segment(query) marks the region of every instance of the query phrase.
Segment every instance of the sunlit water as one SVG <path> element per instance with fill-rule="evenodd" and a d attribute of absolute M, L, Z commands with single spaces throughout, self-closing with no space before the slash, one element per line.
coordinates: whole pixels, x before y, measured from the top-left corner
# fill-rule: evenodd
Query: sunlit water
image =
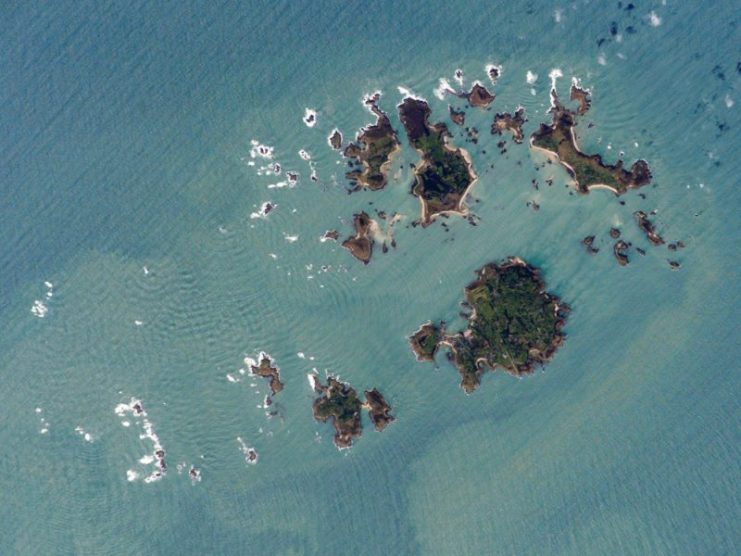
<path fill-rule="evenodd" d="M 426 3 L 412 7 L 358 3 L 258 6 L 193 3 L 169 6 L 63 3 L 3 8 L 0 66 L 0 242 L 0 445 L 0 554 L 350 554 L 717 554 L 738 552 L 739 410 L 737 286 L 739 196 L 734 154 L 739 148 L 738 20 L 732 2 L 716 3 L 712 11 L 670 1 L 619 9 L 616 4 Z M 433 96 L 439 79 L 463 68 L 466 84 L 485 79 L 489 62 L 504 65 L 491 112 L 467 109 L 467 125 L 478 127 L 480 140 L 473 146 L 454 128 L 456 143 L 469 149 L 481 177 L 469 201 L 479 225 L 453 218 L 425 229 L 409 226 L 420 210 L 408 191 L 414 154 L 406 143 L 385 191 L 346 195 L 343 162 L 325 140 L 335 126 L 349 138 L 372 118 L 360 103 L 364 93 L 384 91 L 380 103 L 398 129 L 399 85 L 431 101 L 434 119 L 447 121 L 447 102 Z M 486 375 L 479 390 L 467 397 L 452 366 L 416 363 L 405 340 L 423 321 L 442 318 L 456 324 L 463 287 L 482 264 L 515 254 L 542 268 L 548 287 L 572 305 L 567 342 L 544 371 L 521 380 L 499 373 Z M 547 118 L 549 71 L 560 67 L 559 91 L 565 96 L 573 75 L 593 91 L 593 107 L 579 130 L 585 151 L 602 153 L 608 160 L 647 158 L 655 185 L 624 196 L 625 206 L 605 191 L 572 196 L 563 171 L 510 141 L 503 157 L 488 130 L 494 112 L 526 107 L 528 134 Z M 398 420 L 380 435 L 369 426 L 350 451 L 336 451 L 331 428 L 313 421 L 307 372 L 334 372 L 360 389 L 379 387 Z M 364 268 L 336 243 L 318 241 L 327 228 L 348 236 L 353 212 L 362 209 L 402 213 L 394 234 L 399 245 Z M 286 388 L 274 400 L 279 416 L 269 420 L 261 406 L 268 384 L 239 373 L 244 358 L 263 350 L 276 359 Z M 667 241 L 682 239 L 688 247 L 676 253 L 650 247 L 630 216 L 635 209 L 658 211 L 654 221 Z M 156 468 L 143 417 L 113 410 L 139 398 L 169 465 L 160 481 L 143 481 Z M 611 226 L 648 253 L 621 269 L 611 255 Z M 283 175 L 257 175 L 266 160 L 249 157 L 253 139 L 273 147 Z M 590 258 L 578 241 L 595 233 L 600 253 Z M 297 187 L 268 187 L 285 179 L 286 169 L 301 174 Z M 239 439 L 260 453 L 257 465 L 247 465 Z M 320 182 L 313 183 L 299 149 L 309 152 Z M 277 206 L 265 219 L 249 217 L 267 200 Z M 315 128 L 301 121 L 306 107 L 319 111 Z M 190 480 L 190 465 L 201 471 L 201 482 Z M 669 270 L 668 257 L 682 262 L 679 272 Z"/>

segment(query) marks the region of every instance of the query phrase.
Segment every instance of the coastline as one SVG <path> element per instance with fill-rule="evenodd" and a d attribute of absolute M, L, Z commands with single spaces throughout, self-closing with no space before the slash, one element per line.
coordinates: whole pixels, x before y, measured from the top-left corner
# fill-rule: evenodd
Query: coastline
<path fill-rule="evenodd" d="M 593 189 L 604 189 L 610 191 L 616 196 L 621 196 L 618 190 L 612 186 L 600 183 L 584 186 L 587 191 L 586 193 L 580 189 L 580 185 L 576 179 L 573 167 L 563 161 L 557 153 L 533 144 L 533 136 L 531 135 L 529 142 L 529 146 L 532 150 L 541 152 L 567 169 L 568 171 L 572 186 L 580 193 L 585 194 Z M 572 131 L 572 144 L 577 152 L 586 156 L 573 141 L 573 129 Z"/>
<path fill-rule="evenodd" d="M 455 209 L 440 211 L 430 214 L 427 206 L 427 202 L 422 196 L 416 195 L 419 199 L 421 205 L 420 222 L 423 227 L 430 225 L 438 216 L 445 215 L 451 215 L 465 217 L 471 213 L 465 204 L 465 200 L 471 190 L 478 180 L 478 176 L 474 169 L 473 162 L 467 150 L 461 147 L 454 148 L 450 146 L 447 134 L 443 139 L 443 148 L 452 153 L 460 153 L 465 160 L 468 173 L 472 180 L 462 194 Z M 415 150 L 420 156 L 422 161 L 421 165 L 415 167 L 414 173 L 416 185 L 419 173 L 427 167 L 428 163 L 424 158 L 424 152 L 415 148 Z"/>

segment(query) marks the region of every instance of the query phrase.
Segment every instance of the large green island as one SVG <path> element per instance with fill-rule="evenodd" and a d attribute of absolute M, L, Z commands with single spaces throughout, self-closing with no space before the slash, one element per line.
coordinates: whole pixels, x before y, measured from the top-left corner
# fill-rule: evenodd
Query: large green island
<path fill-rule="evenodd" d="M 445 123 L 429 124 L 429 118 L 431 111 L 427 101 L 407 96 L 399 106 L 399 115 L 411 145 L 420 153 L 421 161 L 415 168 L 415 178 L 411 192 L 421 200 L 421 224 L 426 227 L 438 214 L 453 213 L 465 215 L 467 211 L 464 202 L 466 195 L 477 178 L 467 153 L 462 149 L 451 146 L 449 142 L 450 135 Z"/>
<path fill-rule="evenodd" d="M 455 333 L 446 333 L 443 323 L 435 324 L 428 322 L 410 337 L 410 344 L 418 360 L 432 362 L 440 345 L 449 348 L 448 359 L 454 364 L 461 376 L 461 386 L 466 393 L 471 393 L 479 386 L 482 374 L 488 369 L 494 370 L 498 367 L 516 376 L 532 373 L 534 369 L 550 360 L 566 338 L 562 330 L 570 308 L 556 296 L 545 291 L 545 285 L 538 270 L 518 258 L 510 257 L 502 263 L 489 263 L 477 271 L 478 278 L 466 286 L 464 307 L 469 310 L 467 328 Z"/>
<path fill-rule="evenodd" d="M 646 160 L 637 160 L 628 171 L 623 166 L 623 162 L 619 161 L 613 165 L 605 164 L 600 154 L 588 155 L 579 150 L 574 129 L 577 123 L 577 117 L 585 114 L 589 109 L 591 102 L 588 91 L 573 84 L 571 89 L 570 98 L 580 104 L 576 110 L 567 109 L 558 99 L 555 88 L 551 90 L 551 94 L 553 119 L 551 125 L 541 124 L 540 128 L 532 134 L 530 141 L 531 146 L 543 150 L 549 155 L 555 157 L 566 169 L 575 182 L 577 189 L 580 193 L 587 193 L 594 188 L 605 188 L 620 196 L 630 189 L 640 187 L 650 183 L 652 176 Z"/>

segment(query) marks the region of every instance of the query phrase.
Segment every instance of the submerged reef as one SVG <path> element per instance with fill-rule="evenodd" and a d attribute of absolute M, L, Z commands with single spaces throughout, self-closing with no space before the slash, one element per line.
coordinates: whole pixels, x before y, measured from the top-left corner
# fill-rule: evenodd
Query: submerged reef
<path fill-rule="evenodd" d="M 365 103 L 376 117 L 376 122 L 363 128 L 358 135 L 355 142 L 349 144 L 345 149 L 343 154 L 357 167 L 346 173 L 346 177 L 353 185 L 353 192 L 362 189 L 379 190 L 385 187 L 392 157 L 400 148 L 400 143 L 387 115 L 377 107 L 377 103 L 381 95 L 377 93 L 365 99 Z"/>
<path fill-rule="evenodd" d="M 650 183 L 652 176 L 646 160 L 638 160 L 631 167 L 629 171 L 624 169 L 622 160 L 613 165 L 604 164 L 600 154 L 592 155 L 584 154 L 578 147 L 574 130 L 577 116 L 585 114 L 590 106 L 589 92 L 572 85 L 571 98 L 579 102 L 579 108 L 575 111 L 566 108 L 558 99 L 554 88 L 551 92 L 553 119 L 551 125 L 541 124 L 540 128 L 531 135 L 530 142 L 531 146 L 541 149 L 558 159 L 576 183 L 577 190 L 583 194 L 594 188 L 607 188 L 616 195 L 620 195 L 632 188 L 637 188 Z"/>
<path fill-rule="evenodd" d="M 343 449 L 351 447 L 354 439 L 362 435 L 361 409 L 367 409 L 377 431 L 381 431 L 395 419 L 390 413 L 391 408 L 379 391 L 375 389 L 365 392 L 366 404 L 362 403 L 357 394 L 356 390 L 346 383 L 342 382 L 331 376 L 327 376 L 327 386 L 322 385 L 315 376 L 310 375 L 313 388 L 320 395 L 313 403 L 313 414 L 316 421 L 323 422 L 331 421 L 335 431 L 334 442 L 338 449 Z"/>
<path fill-rule="evenodd" d="M 470 187 L 476 179 L 470 159 L 464 150 L 454 148 L 448 142 L 450 134 L 444 123 L 430 124 L 429 119 L 431 111 L 427 101 L 408 97 L 399 105 L 399 114 L 409 140 L 423 159 L 415 168 L 415 179 L 411 189 L 413 194 L 419 198 L 421 203 L 421 222 L 423 226 L 429 224 L 437 214 L 450 213 L 466 214 L 464 199 Z"/>
<path fill-rule="evenodd" d="M 501 264 L 489 263 L 477 271 L 478 278 L 464 289 L 465 298 L 464 307 L 469 310 L 467 328 L 456 333 L 446 334 L 441 325 L 424 324 L 409 340 L 418 360 L 429 361 L 433 359 L 438 345 L 449 347 L 448 359 L 454 364 L 461 376 L 461 386 L 466 393 L 471 393 L 479 386 L 482 374 L 488 369 L 494 370 L 498 367 L 516 376 L 532 373 L 535 367 L 549 361 L 566 338 L 562 330 L 570 308 L 556 296 L 545 291 L 545 285 L 537 269 L 518 258 L 510 257 Z"/>

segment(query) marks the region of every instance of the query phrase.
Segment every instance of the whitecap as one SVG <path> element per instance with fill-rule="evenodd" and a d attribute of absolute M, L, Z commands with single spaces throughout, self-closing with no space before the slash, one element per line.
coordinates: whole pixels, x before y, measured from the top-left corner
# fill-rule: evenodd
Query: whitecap
<path fill-rule="evenodd" d="M 250 213 L 250 219 L 265 218 L 273 209 L 277 207 L 277 205 L 269 201 L 267 201 L 262 203 L 258 211 Z"/>
<path fill-rule="evenodd" d="M 440 100 L 444 100 L 445 96 L 449 93 L 453 94 L 454 92 L 449 82 L 446 78 L 440 78 L 438 86 L 433 92 L 436 97 Z"/>
<path fill-rule="evenodd" d="M 662 19 L 653 11 L 652 11 L 648 14 L 649 24 L 653 27 L 657 27 L 661 25 L 662 21 Z"/>
<path fill-rule="evenodd" d="M 462 87 L 464 82 L 464 77 L 463 70 L 459 68 L 455 70 L 454 74 L 454 78 L 457 83 Z"/>
<path fill-rule="evenodd" d="M 415 94 L 409 89 L 402 86 L 398 86 L 397 89 L 402 96 L 406 98 L 412 98 L 412 99 L 425 101 L 426 99 Z"/>
<path fill-rule="evenodd" d="M 485 69 L 486 73 L 490 80 L 493 85 L 495 85 L 497 80 L 501 77 L 503 69 L 503 65 L 491 64 L 486 64 Z"/>
<path fill-rule="evenodd" d="M 44 304 L 41 300 L 35 300 L 33 305 L 31 309 L 31 313 L 35 316 L 39 318 L 43 318 L 47 315 L 48 311 L 48 306 Z"/>
<path fill-rule="evenodd" d="M 311 128 L 315 126 L 317 122 L 317 111 L 309 108 L 305 108 L 305 111 L 303 119 L 304 124 L 308 127 Z"/>
<path fill-rule="evenodd" d="M 538 75 L 529 70 L 528 70 L 526 74 L 526 82 L 531 85 L 535 83 L 538 79 Z"/>
<path fill-rule="evenodd" d="M 252 139 L 251 142 L 250 158 L 254 158 L 273 159 L 274 147 L 266 145 L 261 144 L 256 140 Z"/>
<path fill-rule="evenodd" d="M 241 437 L 237 437 L 237 439 L 241 453 L 244 455 L 246 463 L 252 465 L 257 464 L 258 460 L 258 454 L 256 450 L 252 447 L 250 447 L 245 443 Z"/>

